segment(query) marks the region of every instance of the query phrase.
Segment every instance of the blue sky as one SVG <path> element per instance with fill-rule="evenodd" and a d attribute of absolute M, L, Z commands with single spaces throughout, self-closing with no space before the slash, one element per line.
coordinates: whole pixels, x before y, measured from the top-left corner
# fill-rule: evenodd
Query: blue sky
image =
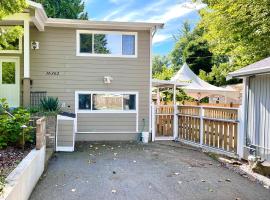
<path fill-rule="evenodd" d="M 165 55 L 171 51 L 173 47 L 175 42 L 172 36 L 177 33 L 183 22 L 187 20 L 192 24 L 196 24 L 199 20 L 198 10 L 204 6 L 201 4 L 194 4 L 189 0 L 84 0 L 86 5 L 86 11 L 88 12 L 90 20 L 122 21 L 126 21 L 128 22 L 132 21 L 141 22 L 160 22 L 165 23 L 164 29 L 158 31 L 153 40 L 153 51 L 155 55 Z"/>

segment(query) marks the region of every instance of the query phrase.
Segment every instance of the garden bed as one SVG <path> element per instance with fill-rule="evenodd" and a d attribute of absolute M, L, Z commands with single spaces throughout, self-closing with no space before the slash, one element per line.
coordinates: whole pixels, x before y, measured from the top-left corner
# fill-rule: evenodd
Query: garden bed
<path fill-rule="evenodd" d="M 27 145 L 23 151 L 21 148 L 12 147 L 8 147 L 4 149 L 0 149 L 0 174 L 1 178 L 5 178 L 10 174 L 12 170 L 16 168 L 16 166 L 20 163 L 23 158 L 27 156 L 30 151 L 35 147 L 33 146 L 28 145 L 28 147 Z"/>

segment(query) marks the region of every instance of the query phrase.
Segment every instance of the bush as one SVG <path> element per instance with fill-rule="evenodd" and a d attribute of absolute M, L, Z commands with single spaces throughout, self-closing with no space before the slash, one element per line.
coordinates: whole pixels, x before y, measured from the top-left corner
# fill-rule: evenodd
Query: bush
<path fill-rule="evenodd" d="M 24 146 L 25 142 L 32 142 L 33 137 L 31 135 L 33 129 L 34 128 L 29 125 L 30 119 L 30 114 L 27 110 L 22 108 L 18 108 L 12 111 L 12 112 L 9 110 L 8 105 L 6 101 L 6 99 L 0 99 L 1 110 L 0 117 L 0 148 L 6 147 L 6 146 L 10 144 L 13 145 L 17 145 Z M 23 125 L 27 127 L 24 128 L 24 131 L 22 127 Z M 12 116 L 8 113 L 6 111 L 10 112 Z"/>
<path fill-rule="evenodd" d="M 46 112 L 58 112 L 60 111 L 60 107 L 58 98 L 50 97 L 46 97 L 42 99 L 41 98 L 40 107 L 41 105 L 41 110 L 45 111 Z"/>

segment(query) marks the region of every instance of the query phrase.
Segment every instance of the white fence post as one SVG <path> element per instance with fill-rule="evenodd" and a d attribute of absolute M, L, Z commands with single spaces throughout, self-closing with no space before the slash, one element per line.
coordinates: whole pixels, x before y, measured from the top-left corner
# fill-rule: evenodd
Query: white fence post
<path fill-rule="evenodd" d="M 202 106 L 200 108 L 200 145 L 203 145 L 203 137 L 204 133 L 203 128 L 203 124 L 204 110 Z"/>
<path fill-rule="evenodd" d="M 174 136 L 174 140 L 176 140 L 178 137 L 178 114 L 177 116 L 178 112 L 178 107 L 175 103 L 174 105 L 174 117 L 173 126 L 174 128 L 173 132 Z"/>
<path fill-rule="evenodd" d="M 243 111 L 244 107 L 245 106 L 241 105 L 238 110 L 238 122 L 239 120 L 237 128 L 238 129 L 237 132 L 237 153 L 240 159 L 243 158 L 244 138 L 244 126 L 243 128 L 244 121 L 243 123 L 244 116 Z"/>
<path fill-rule="evenodd" d="M 152 105 L 152 121 L 151 119 L 152 127 L 152 141 L 155 141 L 156 131 L 155 133 L 156 129 L 156 107 L 154 103 Z"/>

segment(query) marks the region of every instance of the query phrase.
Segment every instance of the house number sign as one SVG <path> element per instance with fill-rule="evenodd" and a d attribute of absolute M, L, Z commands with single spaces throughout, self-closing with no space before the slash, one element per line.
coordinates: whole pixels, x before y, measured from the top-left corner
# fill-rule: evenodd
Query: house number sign
<path fill-rule="evenodd" d="M 53 72 L 55 71 L 51 72 L 53 71 L 49 71 L 45 73 L 47 74 L 45 75 L 50 76 L 59 76 L 60 74 L 60 72 Z"/>

